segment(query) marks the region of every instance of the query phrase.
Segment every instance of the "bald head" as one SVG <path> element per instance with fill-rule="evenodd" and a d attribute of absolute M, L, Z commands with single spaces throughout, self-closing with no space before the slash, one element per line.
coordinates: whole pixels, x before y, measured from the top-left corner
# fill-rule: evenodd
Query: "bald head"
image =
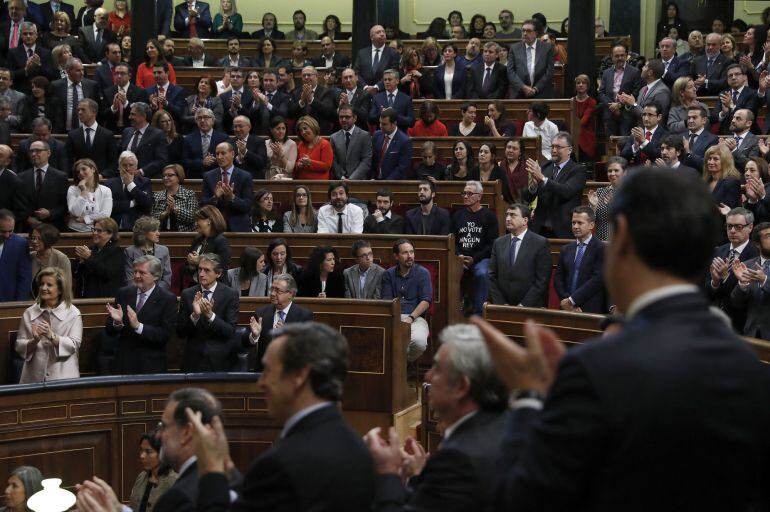
<path fill-rule="evenodd" d="M 373 46 L 378 48 L 382 46 L 386 43 L 387 39 L 384 27 L 381 25 L 374 25 L 370 30 L 370 38 Z"/>

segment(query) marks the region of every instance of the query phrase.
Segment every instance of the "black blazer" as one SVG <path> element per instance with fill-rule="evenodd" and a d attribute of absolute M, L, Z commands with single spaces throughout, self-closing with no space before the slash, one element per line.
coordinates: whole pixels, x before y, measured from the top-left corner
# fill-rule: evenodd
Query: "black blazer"
<path fill-rule="evenodd" d="M 80 298 L 108 298 L 115 297 L 119 288 L 125 285 L 125 252 L 118 242 L 109 241 L 101 250 L 97 250 L 95 245 L 90 247 L 92 254 L 88 260 L 78 263 L 76 272 L 80 285 Z"/>
<path fill-rule="evenodd" d="M 62 133 L 67 133 L 71 127 L 66 125 L 67 111 L 72 108 L 67 102 L 67 97 L 68 79 L 59 79 L 51 83 L 49 89 L 48 94 L 58 99 L 55 105 L 55 109 L 51 114 L 51 118 L 57 121 L 56 125 L 59 126 L 59 131 L 63 126 L 64 130 Z M 89 98 L 97 102 L 98 107 L 101 105 L 101 92 L 95 81 L 83 77 L 81 83 L 82 91 L 85 98 Z M 79 124 L 77 120 L 77 116 L 75 113 L 75 122 Z"/>
<path fill-rule="evenodd" d="M 711 286 L 711 276 L 709 271 L 707 274 L 705 287 L 707 295 L 714 305 L 718 307 L 722 310 L 731 318 L 733 326 L 737 332 L 741 332 L 745 324 L 746 314 L 746 309 L 735 307 L 729 298 L 733 289 L 737 284 L 737 280 L 730 267 L 728 269 L 728 278 L 720 283 L 716 289 Z M 759 256 L 759 252 L 756 246 L 750 241 L 739 255 L 739 261 L 744 262 Z M 722 258 L 724 261 L 728 261 L 729 257 L 730 243 L 715 247 L 713 256 Z"/>
<path fill-rule="evenodd" d="M 371 457 L 359 434 L 347 425 L 336 407 L 329 405 L 312 412 L 301 420 L 277 443 L 258 457 L 246 475 L 237 501 L 231 506 L 226 475 L 219 473 L 204 474 L 199 480 L 198 511 L 207 512 L 226 510 L 255 510 L 264 509 L 277 510 L 355 512 L 369 510 L 374 496 L 374 471 Z"/>
<path fill-rule="evenodd" d="M 214 67 L 216 64 L 216 58 L 213 56 L 204 53 L 203 58 L 205 67 Z M 185 67 L 192 67 L 193 63 L 193 60 L 191 56 L 187 56 L 183 58 L 183 63 Z"/>
<path fill-rule="evenodd" d="M 145 130 L 144 134 L 139 143 L 135 153 L 137 157 L 139 167 L 143 172 L 145 177 L 152 178 L 158 178 L 163 167 L 167 164 L 168 158 L 168 154 L 166 146 L 165 136 L 161 130 L 148 125 Z M 121 152 L 129 149 L 129 145 L 134 134 L 135 130 L 129 127 L 123 130 L 120 148 Z"/>
<path fill-rule="evenodd" d="M 726 178 L 718 180 L 715 187 L 712 191 L 712 195 L 717 205 L 721 204 L 725 204 L 733 208 L 737 207 L 741 205 L 741 183 L 739 179 Z"/>
<path fill-rule="evenodd" d="M 220 257 L 221 264 L 223 269 L 228 269 L 230 264 L 231 256 L 231 248 L 228 239 L 222 234 L 218 234 L 206 239 L 201 235 L 196 238 L 191 245 L 188 252 L 196 251 L 199 255 L 205 253 L 213 253 Z M 227 277 L 227 273 L 224 271 L 219 279 L 219 283 L 226 283 Z"/>
<path fill-rule="evenodd" d="M 606 313 L 605 299 L 606 295 L 603 280 L 604 243 L 593 235 L 584 251 L 580 267 L 578 270 L 577 285 L 575 290 L 571 292 L 571 285 L 575 268 L 575 262 L 577 247 L 577 242 L 572 242 L 563 246 L 561 250 L 554 278 L 554 286 L 560 300 L 571 297 L 575 303 L 583 312 L 602 314 Z"/>
<path fill-rule="evenodd" d="M 633 148 L 634 140 L 632 136 L 629 136 L 621 153 L 621 156 L 630 162 L 641 163 L 643 158 L 654 163 L 657 158 L 660 158 L 660 146 L 664 137 L 669 134 L 663 125 L 659 124 L 653 134 L 648 144 L 635 153 Z"/>
<path fill-rule="evenodd" d="M 450 233 L 451 229 L 451 219 L 449 211 L 434 204 L 426 220 L 427 235 L 446 235 Z M 406 212 L 406 234 L 423 234 L 422 225 L 422 215 L 420 207 L 416 207 Z"/>
<path fill-rule="evenodd" d="M 372 55 L 372 45 L 369 44 L 359 50 L 355 61 L 354 68 L 358 76 L 358 82 L 361 87 L 377 85 L 380 91 L 384 91 L 384 85 L 382 81 L 383 72 L 388 69 L 398 69 L 400 59 L 400 55 L 386 44 L 382 47 L 378 65 L 373 70 Z"/>
<path fill-rule="evenodd" d="M 143 215 L 150 215 L 154 199 L 150 179 L 136 175 L 133 181 L 136 185 L 130 192 L 122 181 L 120 175 L 109 179 L 103 184 L 112 191 L 113 205 L 111 217 L 117 222 L 120 230 L 130 230 L 137 219 Z M 133 207 L 129 204 L 133 201 L 135 203 Z"/>
<path fill-rule="evenodd" d="M 559 174 L 556 180 L 552 179 L 555 167 L 554 163 L 548 163 L 541 171 L 548 179 L 545 184 L 539 183 L 534 193 L 528 188 L 523 189 L 522 197 L 527 201 L 531 201 L 538 197 L 538 203 L 534 218 L 534 222 L 530 223 L 530 228 L 539 233 L 547 224 L 558 238 L 572 238 L 571 221 L 571 211 L 582 203 L 582 193 L 586 180 L 585 168 L 571 160 L 569 160 Z"/>
<path fill-rule="evenodd" d="M 267 348 L 273 338 L 272 333 L 276 309 L 274 305 L 269 305 L 257 309 L 252 316 L 257 319 L 262 319 L 262 330 L 258 339 L 257 348 L 257 358 L 256 367 L 257 371 L 261 371 L 262 367 L 262 359 Z M 300 306 L 293 302 L 283 323 L 308 322 L 313 320 L 313 312 Z M 241 340 L 244 347 L 249 348 L 253 346 L 248 338 L 251 332 L 248 327 Z"/>
<path fill-rule="evenodd" d="M 115 85 L 111 85 L 104 90 L 104 98 L 103 109 L 101 113 L 101 122 L 108 128 L 115 133 L 119 133 L 121 129 L 118 125 L 119 111 L 114 113 L 111 110 L 113 100 L 119 88 Z M 126 97 L 128 104 L 123 111 L 123 128 L 131 126 L 129 117 L 131 105 L 137 102 L 141 102 L 148 103 L 148 97 L 146 91 L 132 83 L 129 83 L 126 93 Z"/>
<path fill-rule="evenodd" d="M 490 301 L 495 304 L 522 305 L 528 307 L 547 307 L 548 287 L 551 274 L 551 264 L 548 240 L 529 229 L 518 243 L 515 264 L 510 266 L 510 251 L 513 237 L 509 234 L 499 237 L 494 241 L 489 265 Z"/>
<path fill-rule="evenodd" d="M 30 92 L 24 97 L 21 109 L 21 123 L 20 132 L 25 133 L 32 133 L 32 122 L 36 117 L 40 117 L 37 102 Z M 65 120 L 53 119 L 53 113 L 59 109 L 60 100 L 48 94 L 45 98 L 44 110 L 47 118 L 52 122 L 52 133 L 61 133 L 65 131 L 64 128 Z"/>
<path fill-rule="evenodd" d="M 303 272 L 298 282 L 298 297 L 317 297 L 321 291 L 321 282 L 319 277 L 315 273 L 311 274 L 307 272 Z M 344 298 L 345 294 L 344 277 L 341 271 L 335 271 L 328 276 L 327 280 L 325 293 L 328 298 Z"/>
<path fill-rule="evenodd" d="M 213 306 L 214 318 L 212 322 L 201 316 L 195 325 L 189 317 L 193 310 L 192 305 L 195 294 L 203 289 L 198 284 L 183 290 L 180 300 L 179 313 L 177 323 L 177 335 L 186 339 L 183 363 L 183 369 L 187 372 L 216 371 L 232 371 L 237 361 L 237 347 L 233 338 L 238 317 L 239 305 L 239 293 L 220 281 L 217 285 L 212 298 L 214 302 Z"/>
<path fill-rule="evenodd" d="M 65 143 L 58 139 L 51 137 L 48 141 L 51 152 L 49 160 L 49 164 L 56 169 L 61 169 L 68 177 L 71 172 L 71 161 Z M 16 156 L 16 170 L 23 170 L 31 168 L 32 164 L 29 155 L 30 144 L 34 141 L 30 138 L 20 140 L 18 153 Z"/>
<path fill-rule="evenodd" d="M 342 68 L 350 66 L 350 59 L 346 56 L 335 50 L 332 60 L 332 67 L 337 68 Z M 312 59 L 313 66 L 317 68 L 326 68 L 326 59 L 324 56 L 320 56 L 317 58 Z"/>
<path fill-rule="evenodd" d="M 726 69 L 732 62 L 720 52 L 716 58 L 710 70 L 708 68 L 708 56 L 704 53 L 692 59 L 690 66 L 690 76 L 695 80 L 701 75 L 705 75 L 709 85 L 704 85 L 698 89 L 698 96 L 716 96 L 727 87 Z"/>
<path fill-rule="evenodd" d="M 198 496 L 198 486 L 199 480 L 196 461 L 191 464 L 177 479 L 169 489 L 159 497 L 153 510 L 156 512 L 194 512 L 196 509 L 196 504 Z"/>
<path fill-rule="evenodd" d="M 127 307 L 129 306 L 136 311 L 137 295 L 138 290 L 136 286 L 130 285 L 119 289 L 115 301 L 116 307 L 122 308 L 124 321 L 122 327 L 116 327 L 109 315 L 106 322 L 106 330 L 108 334 L 119 337 L 116 361 L 116 370 L 118 374 L 167 373 L 166 356 L 166 344 L 176 328 L 177 299 L 174 294 L 157 285 L 136 315 L 142 326 L 142 334 L 136 333 L 127 323 Z"/>
<path fill-rule="evenodd" d="M 321 130 L 321 134 L 328 135 L 332 133 L 337 116 L 336 112 L 337 106 L 334 99 L 333 90 L 318 84 L 314 94 L 313 102 L 303 107 L 299 103 L 302 91 L 302 86 L 298 85 L 292 92 L 289 102 L 289 114 L 296 119 L 305 115 L 310 115 L 318 121 Z"/>
<path fill-rule="evenodd" d="M 719 138 L 710 132 L 705 127 L 694 143 L 690 148 L 690 152 L 682 161 L 682 163 L 688 166 L 700 171 L 703 169 L 703 158 L 706 150 L 719 142 Z M 689 139 L 690 135 L 689 131 L 683 136 Z"/>
<path fill-rule="evenodd" d="M 10 209 L 18 219 L 15 231 L 19 232 L 23 230 L 24 223 L 30 212 L 27 195 L 25 194 L 22 183 L 18 176 L 10 168 L 6 168 L 0 175 L 0 204 L 3 208 Z"/>
<path fill-rule="evenodd" d="M 274 40 L 285 40 L 285 33 L 281 31 L 274 28 L 271 33 L 270 37 Z M 252 38 L 257 39 L 262 38 L 265 34 L 264 28 L 256 31 L 252 33 Z"/>
<path fill-rule="evenodd" d="M 485 92 L 483 85 L 483 80 L 486 67 L 486 63 L 482 63 L 470 66 L 470 75 L 468 83 L 468 90 L 467 97 L 475 99 L 502 99 L 506 96 L 509 85 L 506 66 L 498 62 L 493 64 L 488 85 Z"/>
<path fill-rule="evenodd" d="M 106 178 L 112 177 L 118 174 L 116 170 L 118 156 L 117 151 L 117 146 L 113 132 L 99 125 L 96 130 L 96 132 L 91 134 L 92 142 L 90 147 L 87 146 L 85 138 L 85 127 L 81 127 L 68 133 L 66 148 L 73 162 L 83 158 L 90 158 L 96 163 L 100 174 Z"/>
<path fill-rule="evenodd" d="M 254 135 L 249 135 L 246 144 L 247 151 L 242 159 L 237 151 L 236 140 L 234 136 L 229 139 L 235 148 L 236 146 L 236 156 L 234 165 L 250 173 L 254 179 L 264 179 L 265 175 L 265 170 L 267 163 L 267 156 L 265 138 Z"/>
<path fill-rule="evenodd" d="M 372 215 L 368 215 L 364 220 L 364 225 L 363 232 L 366 233 L 391 234 L 401 234 L 405 233 L 405 223 L 404 218 L 391 211 L 391 218 L 385 218 L 382 222 L 377 222 L 376 218 Z"/>
<path fill-rule="evenodd" d="M 102 95 L 106 98 L 105 91 L 114 85 L 112 77 L 112 67 L 108 62 L 104 61 L 94 70 L 94 80 L 97 84 Z"/>
<path fill-rule="evenodd" d="M 270 117 L 280 116 L 286 119 L 288 115 L 289 104 L 290 100 L 290 95 L 287 94 L 278 90 L 273 93 L 273 97 L 270 101 L 272 107 L 270 110 Z M 265 93 L 266 95 L 269 93 Z"/>
<path fill-rule="evenodd" d="M 81 27 L 78 31 L 78 38 L 85 53 L 90 62 L 95 63 L 99 62 L 104 56 L 105 52 L 105 48 L 107 44 L 117 42 L 117 37 L 115 33 L 108 29 L 103 29 L 101 40 L 98 44 L 95 38 L 93 25 L 88 25 Z"/>
<path fill-rule="evenodd" d="M 51 52 L 42 46 L 42 43 L 37 43 L 35 47 L 34 53 L 40 56 L 41 64 L 32 68 L 28 74 L 25 69 L 28 58 L 23 44 L 9 50 L 8 49 L 7 60 L 8 67 L 11 71 L 14 88 L 20 92 L 31 95 L 31 79 L 37 76 L 44 76 L 51 81 L 59 80 L 59 73 L 57 68 L 53 64 L 51 58 Z"/>
<path fill-rule="evenodd" d="M 34 168 L 31 168 L 19 174 L 19 176 L 29 209 L 28 214 L 32 215 L 34 211 L 43 208 L 49 210 L 51 216 L 43 222 L 54 224 L 60 231 L 65 231 L 65 216 L 68 212 L 66 196 L 69 185 L 69 180 L 64 172 L 49 166 L 45 175 L 42 189 L 39 195 L 36 193 Z"/>

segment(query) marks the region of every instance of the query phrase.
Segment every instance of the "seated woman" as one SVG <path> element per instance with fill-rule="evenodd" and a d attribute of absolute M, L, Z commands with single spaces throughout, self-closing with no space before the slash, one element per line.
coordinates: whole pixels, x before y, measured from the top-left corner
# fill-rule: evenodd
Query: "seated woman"
<path fill-rule="evenodd" d="M 167 164 L 181 164 L 182 158 L 183 136 L 176 131 L 176 124 L 173 118 L 169 112 L 165 110 L 160 110 L 154 113 L 151 121 L 152 126 L 159 129 L 164 133 L 168 156 Z"/>
<path fill-rule="evenodd" d="M 261 297 L 267 295 L 267 277 L 263 272 L 266 265 L 265 255 L 256 247 L 245 247 L 240 257 L 240 264 L 238 268 L 231 269 L 227 270 L 228 285 L 235 290 L 239 292 L 242 297 Z"/>
<path fill-rule="evenodd" d="M 481 14 L 474 14 L 471 19 L 469 25 L 469 30 L 467 36 L 469 38 L 483 38 L 483 29 L 487 21 L 485 16 Z"/>
<path fill-rule="evenodd" d="M 221 130 L 224 108 L 221 100 L 217 93 L 218 90 L 215 79 L 209 75 L 201 77 L 198 81 L 197 88 L 197 93 L 187 97 L 185 109 L 182 115 L 182 120 L 184 132 L 188 133 L 197 129 L 197 125 L 195 119 L 195 114 L 198 108 L 208 108 L 214 113 L 214 129 Z"/>
<path fill-rule="evenodd" d="M 492 21 L 487 21 L 484 26 L 482 32 L 483 39 L 488 40 L 494 40 L 496 37 L 496 26 Z"/>
<path fill-rule="evenodd" d="M 142 256 L 149 255 L 154 256 L 160 260 L 162 267 L 162 274 L 161 278 L 157 283 L 159 286 L 168 290 L 170 289 L 172 275 L 169 249 L 165 246 L 158 243 L 160 238 L 160 223 L 158 219 L 146 216 L 142 216 L 134 222 L 133 231 L 133 245 L 125 248 L 125 281 L 128 285 L 133 282 L 134 270 L 133 264 L 136 259 Z"/>
<path fill-rule="evenodd" d="M 154 202 L 151 216 L 160 221 L 160 227 L 162 231 L 175 231 L 190 232 L 196 230 L 195 215 L 199 203 L 195 192 L 183 186 L 185 175 L 183 167 L 178 164 L 172 164 L 164 167 L 162 174 L 163 184 L 166 190 L 154 192 Z"/>
<path fill-rule="evenodd" d="M 446 173 L 444 179 L 447 180 L 455 180 L 468 181 L 470 171 L 473 166 L 472 147 L 466 140 L 459 140 L 454 143 L 452 161 L 447 167 Z"/>
<path fill-rule="evenodd" d="M 464 102 L 460 108 L 462 117 L 460 123 L 451 127 L 449 130 L 449 135 L 455 137 L 461 136 L 466 137 L 476 137 L 486 135 L 486 130 L 483 125 L 476 122 L 477 108 L 472 102 Z"/>
<path fill-rule="evenodd" d="M 502 187 L 503 195 L 507 203 L 514 203 L 510 193 L 507 177 L 497 162 L 497 150 L 495 145 L 490 142 L 485 142 L 480 145 L 478 155 L 477 165 L 473 167 L 469 173 L 468 180 L 484 182 L 500 180 Z"/>
<path fill-rule="evenodd" d="M 291 208 L 283 214 L 283 231 L 293 233 L 315 233 L 317 230 L 317 213 L 312 204 L 310 189 L 302 184 L 294 188 L 292 199 Z"/>
<path fill-rule="evenodd" d="M 334 156 L 333 149 L 330 142 L 320 136 L 320 128 L 318 123 L 312 116 L 303 116 L 296 122 L 296 129 L 301 139 L 297 148 L 297 159 L 294 172 L 294 178 L 300 180 L 331 180 L 331 169 Z"/>
<path fill-rule="evenodd" d="M 283 220 L 279 213 L 276 212 L 274 208 L 273 195 L 269 189 L 263 188 L 255 192 L 253 208 L 251 214 L 252 232 L 266 233 L 275 232 L 283 232 Z"/>
<path fill-rule="evenodd" d="M 117 290 L 125 284 L 124 279 L 125 254 L 119 243 L 119 233 L 118 226 L 114 219 L 108 217 L 95 221 L 93 231 L 93 243 L 92 247 L 80 246 L 75 248 L 75 253 L 78 264 L 76 271 L 80 286 L 80 297 L 85 298 L 115 297 Z"/>
<path fill-rule="evenodd" d="M 489 103 L 487 115 L 484 119 L 484 124 L 489 136 L 496 137 L 512 137 L 517 135 L 515 122 L 508 122 L 506 109 L 504 103 L 500 100 L 494 100 Z"/>
<path fill-rule="evenodd" d="M 57 267 L 61 269 L 64 274 L 67 281 L 71 283 L 72 279 L 71 263 L 68 257 L 53 246 L 59 241 L 60 232 L 54 225 L 43 223 L 36 226 L 32 231 L 28 239 L 29 241 L 31 263 L 32 289 L 32 296 L 37 296 L 38 291 L 36 278 L 41 269 L 48 267 Z"/>
<path fill-rule="evenodd" d="M 109 13 L 108 20 L 108 27 L 117 37 L 121 37 L 130 33 L 132 16 L 128 6 L 128 0 L 114 0 L 114 10 Z"/>
<path fill-rule="evenodd" d="M 433 37 L 426 37 L 421 47 L 422 63 L 423 66 L 439 66 L 442 61 L 441 55 L 439 54 L 438 43 L 437 39 Z"/>
<path fill-rule="evenodd" d="M 427 100 L 421 103 L 419 111 L 419 117 L 414 126 L 409 128 L 407 132 L 410 137 L 448 137 L 448 132 L 445 124 L 438 119 L 440 112 L 437 102 Z"/>
<path fill-rule="evenodd" d="M 132 58 L 132 40 L 130 35 L 125 35 L 119 39 L 119 44 L 121 48 L 122 57 L 124 62 L 131 62 Z"/>
<path fill-rule="evenodd" d="M 303 297 L 336 298 L 344 298 L 344 280 L 343 273 L 337 267 L 337 261 L 338 257 L 336 252 L 331 246 L 316 246 L 311 253 L 306 266 L 298 282 L 298 296 Z"/>
<path fill-rule="evenodd" d="M 74 173 L 78 180 L 77 184 L 69 187 L 67 193 L 67 200 L 69 215 L 68 227 L 73 231 L 80 232 L 91 232 L 96 220 L 111 217 L 113 202 L 111 189 L 99 183 L 99 171 L 94 161 L 90 159 L 79 159 L 73 166 Z"/>
<path fill-rule="evenodd" d="M 220 0 L 220 11 L 214 16 L 212 26 L 212 36 L 219 39 L 227 39 L 230 37 L 240 37 L 243 30 L 243 20 L 241 14 L 237 13 L 236 0 Z"/>
<path fill-rule="evenodd" d="M 341 32 L 342 26 L 339 17 L 333 14 L 328 14 L 325 19 L 322 32 L 318 34 L 319 40 L 326 36 L 330 37 L 333 41 L 338 40 L 347 40 L 351 38 L 351 32 Z"/>
<path fill-rule="evenodd" d="M 50 82 L 45 76 L 37 76 L 30 79 L 31 87 L 31 94 L 24 97 L 21 109 L 21 130 L 25 133 L 32 133 L 34 130 L 34 123 L 36 118 L 43 117 L 47 118 L 47 123 L 52 125 L 50 118 L 62 102 L 56 97 L 49 94 L 49 88 Z M 59 121 L 62 125 L 66 121 Z"/>
<path fill-rule="evenodd" d="M 297 159 L 297 143 L 288 137 L 286 122 L 282 116 L 275 116 L 270 121 L 270 132 L 265 141 L 268 160 L 268 169 L 266 172 L 266 179 L 292 179 Z"/>
<path fill-rule="evenodd" d="M 307 58 L 308 52 L 308 46 L 306 41 L 302 40 L 297 40 L 292 43 L 292 57 L 290 61 L 290 66 L 297 69 L 312 65 L 312 61 Z"/>
<path fill-rule="evenodd" d="M 260 40 L 256 56 L 254 60 L 254 66 L 267 69 L 270 68 L 277 68 L 282 65 L 288 66 L 289 64 L 288 60 L 280 56 L 275 53 L 276 47 L 275 41 L 269 37 L 262 37 Z"/>
<path fill-rule="evenodd" d="M 435 181 L 444 179 L 447 166 L 437 162 L 436 155 L 435 143 L 429 140 L 424 142 L 421 147 L 422 155 L 422 161 L 415 170 L 415 174 L 418 179 L 425 179 L 436 182 Z"/>
<path fill-rule="evenodd" d="M 26 309 L 22 317 L 16 342 L 16 352 L 25 360 L 20 381 L 21 384 L 64 379 L 79 378 L 78 353 L 82 339 L 83 327 L 80 311 L 72 303 L 72 283 L 66 280 L 64 273 L 56 267 L 47 267 L 40 271 L 36 278 L 39 291 L 35 304 Z"/>
<path fill-rule="evenodd" d="M 226 222 L 220 211 L 212 205 L 203 205 L 195 214 L 196 227 L 199 234 L 191 244 L 187 257 L 187 269 L 193 280 L 197 280 L 197 269 L 199 256 L 208 253 L 213 253 L 218 255 L 223 269 L 229 268 L 232 251 L 228 240 L 223 234 L 226 230 Z M 224 282 L 227 275 L 223 273 L 219 280 Z"/>
<path fill-rule="evenodd" d="M 745 180 L 745 184 L 742 197 L 743 206 L 754 213 L 755 221 L 755 225 L 764 222 L 770 221 L 770 206 L 767 199 L 770 192 L 770 171 L 768 167 L 768 162 L 761 156 L 756 156 L 749 159 L 746 164 L 744 174 Z"/>
<path fill-rule="evenodd" d="M 139 458 L 143 470 L 137 477 L 130 493 L 129 504 L 133 512 L 153 512 L 154 507 L 158 500 L 174 483 L 178 477 L 168 464 L 161 462 L 159 456 L 161 445 L 158 435 L 153 432 L 142 434 L 140 439 L 139 452 Z"/>
<path fill-rule="evenodd" d="M 287 241 L 283 238 L 274 238 L 269 244 L 267 250 L 267 264 L 264 271 L 267 277 L 267 282 L 266 295 L 273 281 L 273 277 L 286 273 L 291 274 L 296 281 L 301 274 L 302 268 L 293 261 L 291 253 L 291 248 Z"/>
<path fill-rule="evenodd" d="M 5 507 L 1 509 L 4 512 L 31 512 L 26 505 L 28 499 L 37 492 L 42 490 L 42 474 L 38 468 L 31 466 L 20 466 L 12 471 L 8 477 L 7 486 L 5 489 Z"/>

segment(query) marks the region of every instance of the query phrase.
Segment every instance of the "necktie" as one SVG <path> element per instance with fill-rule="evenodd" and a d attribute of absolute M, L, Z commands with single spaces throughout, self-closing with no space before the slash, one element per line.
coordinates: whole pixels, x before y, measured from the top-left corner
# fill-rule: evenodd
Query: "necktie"
<path fill-rule="evenodd" d="M 143 292 L 139 294 L 139 297 L 136 306 L 136 312 L 139 312 L 144 305 L 146 300 L 146 294 Z"/>
<path fill-rule="evenodd" d="M 203 298 L 207 300 L 209 300 L 212 294 L 213 293 L 209 290 L 204 290 L 203 293 Z"/>
<path fill-rule="evenodd" d="M 77 111 L 78 113 L 78 106 L 79 100 L 78 95 L 77 84 L 73 83 L 72 88 L 73 90 L 72 95 L 71 118 L 71 129 L 77 129 L 79 121 Z"/>
<path fill-rule="evenodd" d="M 553 178 L 552 178 L 555 182 L 558 178 L 561 170 L 561 166 L 557 165 L 555 165 L 555 169 L 554 171 Z"/>
<path fill-rule="evenodd" d="M 378 68 L 380 59 L 380 54 L 379 56 L 380 49 L 375 49 L 375 54 L 374 59 L 372 63 L 372 70 L 374 71 Z"/>
<path fill-rule="evenodd" d="M 711 57 L 708 58 L 707 67 L 707 74 L 710 73 L 713 64 L 715 59 Z"/>
<path fill-rule="evenodd" d="M 337 233 L 343 233 L 343 214 L 342 212 L 338 212 Z"/>
<path fill-rule="evenodd" d="M 694 144 L 697 138 L 697 136 L 695 133 L 691 133 L 690 136 L 689 141 L 690 151 L 692 151 Z"/>
<path fill-rule="evenodd" d="M 509 260 L 512 268 L 516 260 L 518 247 L 519 238 L 513 235 L 511 242 Z"/>
<path fill-rule="evenodd" d="M 96 30 L 95 38 L 95 42 L 98 49 L 101 45 L 102 37 L 102 30 L 98 28 Z"/>
<path fill-rule="evenodd" d="M 738 254 L 736 250 L 731 248 L 728 254 L 728 264 L 731 264 L 733 260 L 737 257 Z"/>
<path fill-rule="evenodd" d="M 189 19 L 189 37 L 192 38 L 198 37 L 197 32 L 196 20 L 192 19 Z M 189 7 L 188 9 L 188 18 L 189 16 Z"/>
<path fill-rule="evenodd" d="M 741 143 L 741 141 L 743 137 L 739 136 L 740 135 L 735 135 L 736 147 L 739 147 Z"/>
<path fill-rule="evenodd" d="M 36 182 L 35 184 L 36 192 L 38 195 L 41 193 L 43 185 L 43 180 L 44 178 L 42 169 L 38 168 L 35 172 L 36 176 Z"/>
<path fill-rule="evenodd" d="M 385 135 L 379 159 L 378 166 L 378 179 L 382 179 L 382 165 L 390 139 L 388 135 Z"/>
<path fill-rule="evenodd" d="M 351 137 L 350 132 L 346 131 L 345 134 L 346 140 L 345 145 L 346 143 L 346 152 L 348 148 L 350 143 L 350 139 Z"/>
<path fill-rule="evenodd" d="M 530 83 L 529 85 L 532 85 L 534 80 L 533 73 L 534 64 L 533 46 L 527 46 L 527 66 Z"/>
<path fill-rule="evenodd" d="M 224 185 L 229 185 L 229 177 L 227 171 L 223 171 L 222 174 L 222 181 Z"/>
<path fill-rule="evenodd" d="M 141 133 L 138 129 L 134 131 L 133 139 L 131 145 L 131 152 L 136 153 L 141 137 Z"/>
<path fill-rule="evenodd" d="M 668 66 L 669 68 L 670 61 L 664 61 L 664 73 L 663 75 L 665 76 L 667 72 Z"/>
<path fill-rule="evenodd" d="M 273 96 L 275 94 L 271 93 L 268 93 L 267 95 L 269 103 L 270 102 L 272 102 Z"/>
<path fill-rule="evenodd" d="M 111 75 L 113 86 L 115 83 L 115 67 L 111 65 L 110 67 L 111 71 Z"/>
<path fill-rule="evenodd" d="M 13 25 L 10 43 L 10 48 L 15 48 L 18 46 L 19 28 L 19 24 L 14 22 Z"/>
<path fill-rule="evenodd" d="M 652 132 L 648 131 L 646 131 L 645 136 L 646 141 L 650 142 L 649 141 L 651 140 Z"/>
<path fill-rule="evenodd" d="M 392 107 L 394 102 L 394 95 L 393 93 L 389 93 L 388 96 L 388 107 Z"/>
<path fill-rule="evenodd" d="M 282 310 L 277 311 L 279 319 L 279 324 L 282 325 L 286 322 L 285 321 L 286 313 Z"/>
<path fill-rule="evenodd" d="M 91 148 L 92 144 L 91 133 L 92 128 L 87 128 L 85 129 L 86 135 L 86 145 L 89 147 L 87 148 Z"/>
<path fill-rule="evenodd" d="M 483 92 L 488 93 L 489 88 L 491 83 L 491 67 L 486 67 L 486 70 L 483 79 L 482 84 L 482 88 Z"/>
<path fill-rule="evenodd" d="M 647 95 L 648 91 L 648 87 L 646 85 L 642 90 L 640 96 L 639 103 L 641 104 L 645 99 Z"/>
<path fill-rule="evenodd" d="M 202 145 L 202 155 L 204 156 L 208 154 L 210 145 L 210 138 L 208 134 L 204 133 L 203 132 L 201 141 Z"/>
<path fill-rule="evenodd" d="M 34 53 L 32 49 L 30 48 L 27 49 L 27 54 L 28 58 L 30 58 L 32 57 Z"/>
<path fill-rule="evenodd" d="M 573 272 L 571 280 L 571 288 L 570 293 L 573 294 L 577 287 L 577 283 L 579 275 L 580 267 L 584 254 L 586 244 L 579 242 L 577 245 L 577 251 L 574 263 Z"/>
<path fill-rule="evenodd" d="M 59 11 L 59 4 L 57 3 L 53 3 L 52 1 L 51 5 L 54 13 L 58 13 Z"/>

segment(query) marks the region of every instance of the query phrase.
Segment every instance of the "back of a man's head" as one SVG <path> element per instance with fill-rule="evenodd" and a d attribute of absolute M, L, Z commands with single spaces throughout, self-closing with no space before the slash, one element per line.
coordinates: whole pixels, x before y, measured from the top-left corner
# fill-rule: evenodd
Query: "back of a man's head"
<path fill-rule="evenodd" d="M 719 235 L 719 219 L 712 195 L 704 185 L 665 168 L 634 170 L 624 177 L 611 205 L 612 227 L 617 228 L 618 216 L 623 215 L 627 221 L 629 236 L 637 256 L 642 263 L 651 269 L 677 278 L 694 281 L 705 274 Z"/>
<path fill-rule="evenodd" d="M 201 388 L 182 388 L 172 393 L 169 397 L 169 402 L 175 402 L 176 406 L 174 410 L 174 420 L 177 425 L 181 427 L 187 425 L 188 420 L 184 410 L 189 407 L 193 412 L 201 412 L 202 416 L 201 420 L 205 424 L 210 424 L 213 417 L 216 416 L 222 417 L 222 407 L 220 402 L 213 394 L 206 390 Z"/>

